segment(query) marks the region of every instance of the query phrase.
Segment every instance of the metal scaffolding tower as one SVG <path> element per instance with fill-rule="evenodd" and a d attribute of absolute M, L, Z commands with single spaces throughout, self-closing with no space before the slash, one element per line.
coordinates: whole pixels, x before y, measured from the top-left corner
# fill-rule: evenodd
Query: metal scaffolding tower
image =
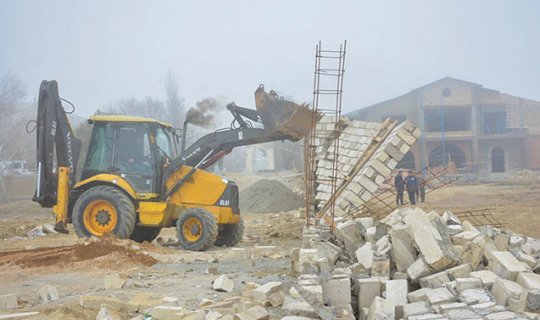
<path fill-rule="evenodd" d="M 329 50 L 323 49 L 320 40 L 316 47 L 312 110 L 314 110 L 312 118 L 312 130 L 306 138 L 304 146 L 305 164 L 306 202 L 306 221 L 307 225 L 312 224 L 312 218 L 316 224 L 317 222 L 315 218 L 317 206 L 315 196 L 318 184 L 322 183 L 330 185 L 332 197 L 328 200 L 330 203 L 330 213 L 333 220 L 335 209 L 335 193 L 337 181 L 337 164 L 339 153 L 339 138 L 341 131 L 341 115 L 344 69 L 346 49 L 346 41 L 339 46 L 339 50 Z M 317 164 L 317 148 L 319 141 L 317 123 L 321 116 L 330 117 L 335 133 L 336 138 L 333 142 L 334 146 L 331 151 L 332 171 L 331 177 L 325 179 L 324 181 L 318 178 L 316 174 Z"/>

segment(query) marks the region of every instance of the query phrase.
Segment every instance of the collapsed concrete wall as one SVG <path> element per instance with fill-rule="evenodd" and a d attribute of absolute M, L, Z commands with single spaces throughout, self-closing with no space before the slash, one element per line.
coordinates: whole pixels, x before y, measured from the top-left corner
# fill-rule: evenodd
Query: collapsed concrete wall
<path fill-rule="evenodd" d="M 319 121 L 315 130 L 316 135 L 315 139 L 317 163 L 315 181 L 317 187 L 315 197 L 318 209 L 323 208 L 332 195 L 331 181 L 334 180 L 332 167 L 336 140 L 339 139 L 338 156 L 336 160 L 337 170 L 335 178 L 337 186 L 342 186 L 343 192 L 337 193 L 335 214 L 339 216 L 350 215 L 356 212 L 365 203 L 370 200 L 403 157 L 420 136 L 421 131 L 409 122 L 406 121 L 394 127 L 387 128 L 386 124 L 359 121 L 343 118 L 337 131 L 335 125 L 335 117 L 325 116 Z"/>

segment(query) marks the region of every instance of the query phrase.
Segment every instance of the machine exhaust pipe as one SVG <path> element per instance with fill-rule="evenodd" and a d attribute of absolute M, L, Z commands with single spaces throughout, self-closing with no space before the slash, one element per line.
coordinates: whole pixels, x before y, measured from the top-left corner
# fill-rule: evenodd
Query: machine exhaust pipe
<path fill-rule="evenodd" d="M 189 121 L 186 119 L 184 122 L 183 127 L 181 143 L 181 152 L 182 154 L 185 150 L 186 140 L 187 131 L 187 128 Z"/>

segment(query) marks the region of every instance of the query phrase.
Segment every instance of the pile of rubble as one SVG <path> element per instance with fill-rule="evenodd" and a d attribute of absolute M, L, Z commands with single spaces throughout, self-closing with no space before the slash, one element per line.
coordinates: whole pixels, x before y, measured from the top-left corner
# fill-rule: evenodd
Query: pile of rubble
<path fill-rule="evenodd" d="M 302 248 L 295 249 L 291 255 L 291 269 L 299 274 L 297 283 L 292 286 L 285 299 L 283 308 L 288 315 L 319 319 L 406 319 L 414 320 L 427 319 L 540 319 L 540 270 L 540 240 L 486 226 L 477 228 L 466 221 L 460 221 L 455 215 L 448 211 L 441 215 L 434 211 L 426 213 L 419 208 L 405 208 L 396 210 L 380 222 L 369 218 L 360 218 L 350 221 L 338 218 L 336 222 L 335 237 L 322 227 L 305 229 Z"/>

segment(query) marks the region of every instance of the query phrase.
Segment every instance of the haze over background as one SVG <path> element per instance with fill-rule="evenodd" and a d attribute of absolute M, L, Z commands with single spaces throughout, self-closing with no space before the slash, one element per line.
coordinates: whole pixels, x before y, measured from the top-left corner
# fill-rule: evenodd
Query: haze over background
<path fill-rule="evenodd" d="M 35 99 L 41 79 L 55 79 L 59 81 L 61 95 L 75 103 L 78 115 L 90 115 L 96 110 L 125 97 L 164 96 L 164 81 L 169 70 L 177 74 L 181 94 L 189 107 L 208 96 L 221 96 L 240 105 L 254 106 L 253 92 L 260 83 L 298 102 L 311 102 L 315 44 L 321 39 L 325 48 L 335 49 L 344 39 L 348 40 L 343 109 L 347 112 L 403 94 L 414 88 L 446 76 L 479 83 L 489 88 L 540 101 L 540 1 L 345 1 L 59 1 L 10 1 L 0 0 L 0 75 L 8 72 L 17 75 L 27 87 L 30 101 Z"/>

